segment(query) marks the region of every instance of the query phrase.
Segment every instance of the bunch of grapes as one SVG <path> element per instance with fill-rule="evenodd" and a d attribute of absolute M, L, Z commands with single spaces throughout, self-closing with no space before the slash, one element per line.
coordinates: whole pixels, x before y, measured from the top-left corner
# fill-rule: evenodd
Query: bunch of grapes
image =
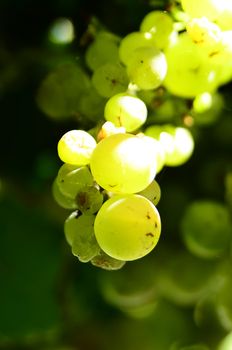
<path fill-rule="evenodd" d="M 88 131 L 79 129 L 67 131 L 58 141 L 58 154 L 63 164 L 60 168 L 53 185 L 53 194 L 57 202 L 63 207 L 72 211 L 65 222 L 64 229 L 65 235 L 74 255 L 82 262 L 91 262 L 93 265 L 112 270 L 121 268 L 126 262 L 141 258 L 151 252 L 158 242 L 161 231 L 161 221 L 157 206 L 161 193 L 156 176 L 165 166 L 172 167 L 179 166 L 188 161 L 194 151 L 194 137 L 197 127 L 212 123 L 219 117 L 223 103 L 222 98 L 218 91 L 219 87 L 229 82 L 232 77 L 232 1 L 226 0 L 217 1 L 207 0 L 183 0 L 170 7 L 169 11 L 154 10 L 148 13 L 141 22 L 139 30 L 120 38 L 104 29 L 95 31 L 93 40 L 86 48 L 83 67 L 71 63 L 59 68 L 44 80 L 38 94 L 38 102 L 41 109 L 54 118 L 79 115 L 95 123 L 94 128 Z M 223 251 L 228 244 L 230 233 L 229 217 L 222 207 L 210 203 L 198 203 L 187 212 L 182 225 L 184 240 L 188 248 L 200 256 L 215 256 Z M 209 213 L 214 212 L 224 219 L 220 223 L 226 227 L 218 246 L 217 226 L 212 237 L 198 237 L 203 230 L 201 212 L 206 207 Z M 204 248 L 208 239 L 210 248 Z"/>

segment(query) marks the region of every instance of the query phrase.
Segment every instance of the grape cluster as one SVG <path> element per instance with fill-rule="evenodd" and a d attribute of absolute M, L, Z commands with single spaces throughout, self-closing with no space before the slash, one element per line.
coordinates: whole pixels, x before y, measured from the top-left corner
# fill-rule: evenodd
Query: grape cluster
<path fill-rule="evenodd" d="M 172 167 L 184 164 L 191 156 L 194 149 L 193 124 L 200 126 L 214 122 L 218 118 L 223 102 L 218 88 L 232 79 L 232 1 L 192 0 L 182 0 L 171 8 L 169 12 L 155 10 L 148 13 L 143 19 L 137 32 L 133 32 L 121 38 L 105 30 L 98 30 L 85 52 L 85 60 L 86 70 L 71 64 L 58 69 L 45 79 L 38 94 L 38 103 L 45 112 L 55 118 L 70 115 L 75 111 L 96 123 L 95 127 L 88 132 L 83 130 L 69 130 L 58 141 L 58 155 L 63 163 L 53 184 L 53 196 L 62 207 L 73 211 L 66 220 L 64 227 L 65 235 L 74 255 L 82 262 L 88 262 L 106 269 L 119 269 L 128 261 L 136 260 L 150 253 L 158 242 L 161 231 L 161 222 L 159 213 L 156 207 L 160 198 L 160 189 L 155 176 L 166 166 Z M 229 239 L 231 227 L 227 210 L 216 203 L 205 202 L 194 204 L 185 215 L 182 225 L 183 239 L 190 251 L 204 257 L 216 256 L 226 249 Z M 220 224 L 215 228 L 212 223 L 213 236 L 201 235 L 212 216 L 220 217 Z M 58 104 L 51 104 L 55 100 L 54 81 L 59 81 Z M 225 234 L 218 239 L 218 233 L 221 229 Z M 207 213 L 206 218 L 202 218 L 202 211 Z M 72 89 L 64 89 L 69 85 Z"/>

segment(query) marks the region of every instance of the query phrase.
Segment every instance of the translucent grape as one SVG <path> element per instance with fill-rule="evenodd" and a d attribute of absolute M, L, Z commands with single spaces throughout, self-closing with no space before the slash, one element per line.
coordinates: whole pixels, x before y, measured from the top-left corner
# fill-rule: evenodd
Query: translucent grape
<path fill-rule="evenodd" d="M 138 97 L 129 95 L 124 93 L 125 94 L 117 94 L 110 98 L 107 102 L 105 106 L 104 115 L 106 120 L 110 121 L 117 126 L 121 126 L 125 127 L 126 131 L 129 132 L 135 131 L 138 128 L 145 123 L 147 116 L 147 109 L 145 103 L 140 99 Z"/>
<path fill-rule="evenodd" d="M 90 80 L 87 74 L 81 67 L 76 64 L 70 63 L 60 65 L 46 76 L 39 87 L 38 92 L 36 98 L 37 103 L 42 112 L 55 119 L 62 119 L 70 117 L 78 113 L 79 109 L 79 99 L 81 95 L 90 85 Z"/>
<path fill-rule="evenodd" d="M 211 20 L 215 20 L 218 16 L 222 9 L 221 2 L 222 1 L 214 0 L 181 0 L 181 4 L 185 12 L 191 17 L 198 18 L 196 17 L 201 17 L 205 16 Z"/>
<path fill-rule="evenodd" d="M 53 197 L 58 204 L 63 208 L 68 209 L 77 209 L 77 205 L 76 201 L 68 196 L 66 196 L 61 192 L 59 187 L 58 184 L 57 178 L 53 181 L 52 188 L 52 193 Z"/>
<path fill-rule="evenodd" d="M 120 260 L 113 258 L 105 253 L 101 250 L 100 251 L 95 257 L 94 256 L 91 260 L 92 265 L 99 267 L 106 270 L 118 270 L 122 268 L 125 264 L 125 261 Z"/>
<path fill-rule="evenodd" d="M 93 214 L 97 212 L 100 208 L 103 202 L 103 196 L 102 194 L 96 186 L 83 186 L 78 192 L 76 196 L 76 200 L 78 207 L 78 208 L 82 213 L 87 214 Z"/>
<path fill-rule="evenodd" d="M 126 133 L 126 132 L 125 128 L 121 126 L 120 127 L 114 126 L 116 125 L 109 121 L 106 121 L 102 126 L 99 132 L 98 133 L 97 137 L 98 141 L 99 141 L 109 136 L 119 133 Z"/>
<path fill-rule="evenodd" d="M 155 180 L 153 180 L 144 190 L 138 193 L 140 195 L 145 197 L 151 201 L 155 206 L 157 205 L 161 197 L 161 190 L 159 185 L 157 181 Z"/>
<path fill-rule="evenodd" d="M 166 155 L 165 150 L 161 142 L 160 142 L 152 137 L 142 134 L 143 135 L 138 134 L 139 137 L 143 137 L 143 141 L 145 141 L 150 148 L 151 149 L 155 150 L 155 154 L 156 168 L 156 173 L 159 173 L 163 168 L 165 164 L 166 159 Z"/>
<path fill-rule="evenodd" d="M 92 81 L 93 85 L 99 94 L 101 96 L 106 97 L 110 97 L 118 93 L 126 91 L 129 83 L 129 81 L 125 68 L 119 64 L 115 64 L 107 63 L 95 70 L 93 75 L 92 77 Z"/>
<path fill-rule="evenodd" d="M 88 167 L 85 166 L 81 167 L 77 167 L 73 165 L 65 163 L 60 168 L 57 175 L 57 183 L 61 192 L 65 195 L 74 199 L 77 193 L 77 192 L 85 186 L 89 186 L 93 185 L 93 178 Z"/>
<path fill-rule="evenodd" d="M 67 44 L 73 41 L 73 40 L 75 36 L 73 23 L 67 18 L 57 18 L 52 24 L 50 29 L 49 32 L 49 37 L 50 41 L 56 44 Z"/>
<path fill-rule="evenodd" d="M 176 127 L 170 124 L 165 124 L 161 126 L 159 125 L 154 125 L 147 128 L 144 132 L 148 136 L 153 137 L 159 141 L 162 145 L 164 149 L 165 153 L 165 164 L 169 166 L 178 166 L 183 164 L 189 159 L 192 154 L 194 147 L 194 141 L 192 136 L 189 130 L 185 128 L 181 127 Z"/>
<path fill-rule="evenodd" d="M 64 226 L 64 230 L 66 239 L 69 245 L 71 245 L 73 255 L 77 256 L 81 262 L 86 262 L 90 261 L 93 257 L 99 253 L 100 249 L 96 241 L 94 233 L 94 225 L 95 215 L 84 215 L 79 216 L 77 212 L 72 212 L 66 220 Z"/>
<path fill-rule="evenodd" d="M 192 203 L 188 206 L 183 216 L 181 223 L 181 230 L 183 239 L 186 246 L 192 253 L 199 257 L 211 259 L 217 258 L 225 254 L 228 249 L 230 243 L 232 231 L 232 227 L 228 210 L 223 204 L 214 201 L 200 200 Z"/>
<path fill-rule="evenodd" d="M 110 192 L 119 193 L 133 193 L 141 191 L 148 186 L 155 176 L 156 172 L 156 148 L 152 149 L 149 144 L 145 142 L 142 138 L 129 134 L 116 134 L 108 137 L 99 142 L 92 155 L 90 166 L 94 178 L 99 185 Z"/>
<path fill-rule="evenodd" d="M 95 88 L 92 85 L 82 93 L 79 99 L 79 111 L 82 115 L 87 117 L 90 120 L 96 122 L 102 119 L 102 115 L 104 114 L 104 108 L 106 101 L 106 99 L 99 95 Z"/>
<path fill-rule="evenodd" d="M 137 85 L 140 89 L 144 90 L 155 89 L 161 85 L 166 75 L 167 71 L 167 64 L 165 56 L 161 51 L 154 47 L 144 46 L 145 47 L 140 47 L 134 50 L 127 64 L 127 72 L 130 79 L 132 83 Z"/>
<path fill-rule="evenodd" d="M 151 33 L 133 32 L 124 37 L 121 41 L 119 48 L 119 56 L 121 61 L 126 65 L 127 65 L 130 59 L 134 52 L 134 50 L 138 48 L 138 47 L 151 46 L 153 47 L 155 45 L 155 41 Z"/>
<path fill-rule="evenodd" d="M 115 35 L 111 33 L 103 31 L 100 31 L 97 35 L 95 39 L 89 46 L 86 52 L 85 56 L 86 62 L 90 69 L 94 71 L 95 70 L 101 66 L 107 63 L 114 63 L 119 62 L 118 48 L 119 46 L 120 39 Z"/>
<path fill-rule="evenodd" d="M 96 141 L 91 135 L 86 132 L 82 130 L 71 130 L 64 134 L 61 138 L 58 143 L 58 154 L 60 158 L 63 162 L 68 163 L 74 165 L 84 165 L 89 164 L 91 155 L 93 151 L 96 146 Z"/>
<path fill-rule="evenodd" d="M 161 49 L 168 45 L 170 38 L 171 35 L 174 29 L 173 21 L 171 17 L 170 17 L 168 13 L 161 11 L 152 11 L 147 14 L 143 19 L 140 26 L 140 30 L 145 33 L 149 31 L 152 35 L 153 40 L 154 38 L 155 44 L 156 46 Z"/>
<path fill-rule="evenodd" d="M 178 96 L 190 98 L 194 97 L 199 94 L 205 92 L 214 92 L 218 85 L 218 75 L 219 75 L 217 67 L 210 61 L 205 51 L 198 47 L 185 32 L 179 35 L 179 38 L 175 44 L 167 48 L 165 51 L 168 67 L 167 74 L 163 83 L 170 93 Z"/>
<path fill-rule="evenodd" d="M 196 125 L 205 126 L 215 123 L 221 116 L 221 113 L 224 106 L 224 100 L 222 94 L 216 93 L 212 94 L 208 93 L 202 93 L 204 94 L 197 95 L 193 101 L 193 108 L 191 113 L 194 119 L 194 122 Z"/>
<path fill-rule="evenodd" d="M 114 258 L 125 261 L 134 260 L 142 257 L 148 254 L 156 245 L 159 239 L 161 228 L 160 216 L 156 208 L 149 200 L 144 197 L 139 195 L 132 194 L 130 195 L 116 195 L 107 200 L 100 209 L 95 219 L 94 228 L 96 238 L 100 247 L 105 253 Z"/>

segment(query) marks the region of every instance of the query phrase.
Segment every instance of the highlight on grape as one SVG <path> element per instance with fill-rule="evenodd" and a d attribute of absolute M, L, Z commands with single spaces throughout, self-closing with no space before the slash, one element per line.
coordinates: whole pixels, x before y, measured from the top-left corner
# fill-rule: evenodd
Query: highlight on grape
<path fill-rule="evenodd" d="M 139 259 L 152 252 L 158 243 L 161 232 L 161 220 L 158 209 L 162 189 L 159 184 L 159 174 L 164 167 L 178 167 L 188 162 L 194 152 L 199 129 L 216 122 L 223 107 L 223 99 L 219 88 L 232 80 L 232 10 L 231 1 L 191 0 L 174 1 L 170 9 L 149 11 L 142 20 L 138 29 L 122 38 L 100 27 L 95 30 L 92 41 L 86 45 L 83 64 L 68 63 L 58 68 L 45 78 L 40 87 L 37 97 L 37 103 L 44 112 L 56 119 L 75 117 L 74 110 L 93 124 L 92 130 L 69 130 L 61 136 L 58 145 L 58 155 L 63 163 L 53 184 L 52 190 L 54 198 L 61 207 L 71 211 L 64 224 L 65 236 L 73 254 L 82 262 L 90 262 L 95 266 L 110 270 L 121 269 L 127 261 Z M 191 204 L 183 215 L 181 226 L 183 242 L 192 254 L 206 259 L 215 259 L 228 249 L 231 232 L 231 224 L 227 208 L 210 200 L 201 199 Z M 211 234 L 205 229 L 210 226 Z M 59 91 L 55 83 L 59 81 Z"/>

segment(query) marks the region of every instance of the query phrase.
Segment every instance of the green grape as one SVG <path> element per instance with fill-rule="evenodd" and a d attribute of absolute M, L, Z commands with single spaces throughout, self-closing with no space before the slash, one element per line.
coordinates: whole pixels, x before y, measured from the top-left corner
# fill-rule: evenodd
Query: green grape
<path fill-rule="evenodd" d="M 53 181 L 52 188 L 52 193 L 53 197 L 58 204 L 63 208 L 68 209 L 77 209 L 77 204 L 75 200 L 74 199 L 64 195 L 61 191 L 58 184 L 57 178 Z"/>
<path fill-rule="evenodd" d="M 159 185 L 157 181 L 155 180 L 153 180 L 144 190 L 138 193 L 140 195 L 145 197 L 151 201 L 155 206 L 158 204 L 161 197 L 161 190 Z"/>
<path fill-rule="evenodd" d="M 92 265 L 99 267 L 105 270 L 118 270 L 122 268 L 125 264 L 127 262 L 120 260 L 116 259 L 112 257 L 111 257 L 101 250 L 100 251 L 95 257 L 94 256 L 91 260 Z"/>
<path fill-rule="evenodd" d="M 85 131 L 81 130 L 71 130 L 64 134 L 59 141 L 57 146 L 58 150 L 58 154 L 60 158 L 63 162 L 68 163 L 74 165 L 85 165 L 89 164 L 92 152 L 96 146 L 96 142 L 94 138 L 89 134 Z"/>
<path fill-rule="evenodd" d="M 195 345 L 183 346 L 185 347 L 180 347 L 179 350 L 210 350 L 208 346 L 203 344 L 193 344 Z"/>
<path fill-rule="evenodd" d="M 121 41 L 119 48 L 119 56 L 121 61 L 126 65 L 127 65 L 131 57 L 134 53 L 134 50 L 140 47 L 149 46 L 153 47 L 155 45 L 155 41 L 151 33 L 133 32 L 124 37 Z"/>
<path fill-rule="evenodd" d="M 65 220 L 64 228 L 65 236 L 68 243 L 72 248 L 72 253 L 82 262 L 87 262 L 91 260 L 94 256 L 98 254 L 100 249 L 96 241 L 94 233 L 94 225 L 95 215 L 84 215 L 79 216 L 78 212 L 74 211 L 76 212 L 71 213 L 69 217 Z"/>
<path fill-rule="evenodd" d="M 101 120 L 104 113 L 104 108 L 106 101 L 106 99 L 99 95 L 94 87 L 91 84 L 91 87 L 85 90 L 81 96 L 80 95 L 79 104 L 79 112 L 90 120 L 96 123 Z"/>
<path fill-rule="evenodd" d="M 205 17 L 201 17 L 203 18 L 194 18 L 192 19 L 188 22 L 186 27 L 188 34 L 191 38 L 195 44 L 199 45 L 199 46 L 202 50 L 206 50 L 209 55 L 213 54 L 213 53 L 218 51 L 221 47 L 221 39 L 222 35 L 221 30 L 216 24 L 210 21 Z"/>
<path fill-rule="evenodd" d="M 120 93 L 122 94 L 117 94 L 111 97 L 107 102 L 105 106 L 104 115 L 106 120 L 110 121 L 117 126 L 121 126 L 125 127 L 126 131 L 129 132 L 135 131 L 138 128 L 145 123 L 147 116 L 147 109 L 145 103 L 140 99 L 138 97 L 129 95 L 130 94 Z"/>
<path fill-rule="evenodd" d="M 181 225 L 181 230 L 184 243 L 189 250 L 191 252 L 197 256 L 207 259 L 214 259 L 222 256 L 228 249 L 231 240 L 232 228 L 229 212 L 225 206 L 219 202 L 206 200 L 199 200 L 191 203 L 187 208 L 182 218 Z"/>
<path fill-rule="evenodd" d="M 201 17 L 206 17 L 211 20 L 215 20 L 218 16 L 221 11 L 222 3 L 224 1 L 212 0 L 181 0 L 181 4 L 184 10 L 189 16 L 194 18 Z"/>
<path fill-rule="evenodd" d="M 64 163 L 60 168 L 57 175 L 57 183 L 61 192 L 66 196 L 67 196 L 74 199 L 75 198 L 78 191 L 84 187 L 82 186 L 89 186 L 93 185 L 93 178 L 88 167 L 86 166 L 78 167 L 70 164 Z"/>
<path fill-rule="evenodd" d="M 163 262 L 157 272 L 157 286 L 161 295 L 176 304 L 181 306 L 194 305 L 199 300 L 215 286 L 215 280 L 217 283 L 216 272 L 217 264 L 197 258 L 189 253 L 185 250 L 175 250 L 170 248 L 165 250 L 165 254 L 163 256 Z"/>
<path fill-rule="evenodd" d="M 67 63 L 59 66 L 46 76 L 39 87 L 38 92 L 36 98 L 37 103 L 42 112 L 55 119 L 61 119 L 70 117 L 78 113 L 79 109 L 79 99 L 81 95 L 90 85 L 90 80 L 84 70 L 79 66 L 73 63 Z"/>
<path fill-rule="evenodd" d="M 232 348 L 232 332 L 229 332 L 220 342 L 217 348 L 217 350 L 231 350 Z"/>
<path fill-rule="evenodd" d="M 222 110 L 224 106 L 224 100 L 222 94 L 217 93 L 211 94 L 206 92 L 199 95 L 197 95 L 193 101 L 193 106 L 192 113 L 191 113 L 194 119 L 194 123 L 201 126 L 206 126 L 215 123 L 221 116 Z"/>
<path fill-rule="evenodd" d="M 127 72 L 130 79 L 132 83 L 137 85 L 139 89 L 146 90 L 155 89 L 161 85 L 166 75 L 167 71 L 167 64 L 165 56 L 160 50 L 154 47 L 150 46 L 143 46 L 145 47 L 140 47 L 134 50 L 127 64 Z"/>
<path fill-rule="evenodd" d="M 121 64 L 106 63 L 95 70 L 92 77 L 92 81 L 93 85 L 99 94 L 100 96 L 109 98 L 110 97 L 118 93 L 126 91 L 129 83 L 129 80 L 125 69 Z"/>
<path fill-rule="evenodd" d="M 153 137 L 159 141 L 162 145 L 164 149 L 165 153 L 165 164 L 168 166 L 178 166 L 183 164 L 189 159 L 192 154 L 194 147 L 194 141 L 192 136 L 189 130 L 185 128 L 181 127 L 176 127 L 170 124 L 166 124 L 162 125 L 154 125 L 147 128 L 144 132 L 147 136 Z"/>
<path fill-rule="evenodd" d="M 87 214 L 93 214 L 97 212 L 100 208 L 103 202 L 103 195 L 96 186 L 83 186 L 78 192 L 76 196 L 76 200 L 78 207 L 78 208 L 82 213 Z"/>
<path fill-rule="evenodd" d="M 164 85 L 170 93 L 181 97 L 192 98 L 201 93 L 206 92 L 213 92 L 217 88 L 219 81 L 218 82 L 219 71 L 215 64 L 209 60 L 209 58 L 205 51 L 196 45 L 186 33 L 184 33 L 179 35 L 178 39 L 174 45 L 168 47 L 165 51 L 168 69 L 165 79 L 163 83 Z"/>
<path fill-rule="evenodd" d="M 95 235 L 99 245 L 104 252 L 115 259 L 126 261 L 138 259 L 148 254 L 156 245 L 159 239 L 161 228 L 161 223 L 159 214 L 156 208 L 149 200 L 142 196 L 133 194 L 128 195 L 117 195 L 113 196 L 104 203 L 97 214 L 94 225 Z"/>
<path fill-rule="evenodd" d="M 152 137 L 142 134 L 141 136 L 148 146 L 150 146 L 150 149 L 154 149 L 156 153 L 155 155 L 156 167 L 156 173 L 159 173 L 163 168 L 165 164 L 166 159 L 166 155 L 165 150 L 162 144 L 157 140 Z M 139 134 L 138 134 L 139 136 L 141 135 Z"/>
<path fill-rule="evenodd" d="M 221 11 L 218 16 L 216 20 L 217 24 L 220 26 L 223 31 L 230 30 L 232 30 L 232 4 L 231 0 L 224 0 L 220 2 L 221 6 Z"/>
<path fill-rule="evenodd" d="M 138 192 L 146 188 L 156 175 L 156 148 L 151 147 L 150 143 L 144 141 L 142 137 L 135 136 L 130 134 L 119 133 L 107 137 L 99 142 L 93 152 L 91 159 L 90 166 L 92 174 L 96 182 L 103 188 L 110 192 L 119 193 L 133 193 Z"/>
<path fill-rule="evenodd" d="M 103 31 L 100 31 L 96 36 L 94 41 L 91 43 L 86 51 L 85 55 L 85 59 L 87 64 L 90 69 L 94 71 L 95 70 L 101 66 L 107 63 L 115 63 L 119 62 L 119 57 L 118 50 L 120 39 L 115 35 L 111 33 Z"/>
<path fill-rule="evenodd" d="M 140 26 L 140 30 L 143 32 L 150 32 L 155 42 L 155 44 L 158 48 L 162 49 L 168 45 L 169 41 L 174 29 L 174 24 L 172 19 L 169 15 L 168 13 L 161 11 L 152 11 L 147 14 L 142 21 Z"/>
<path fill-rule="evenodd" d="M 225 181 L 225 199 L 228 204 L 230 209 L 232 210 L 232 171 L 226 174 Z"/>

